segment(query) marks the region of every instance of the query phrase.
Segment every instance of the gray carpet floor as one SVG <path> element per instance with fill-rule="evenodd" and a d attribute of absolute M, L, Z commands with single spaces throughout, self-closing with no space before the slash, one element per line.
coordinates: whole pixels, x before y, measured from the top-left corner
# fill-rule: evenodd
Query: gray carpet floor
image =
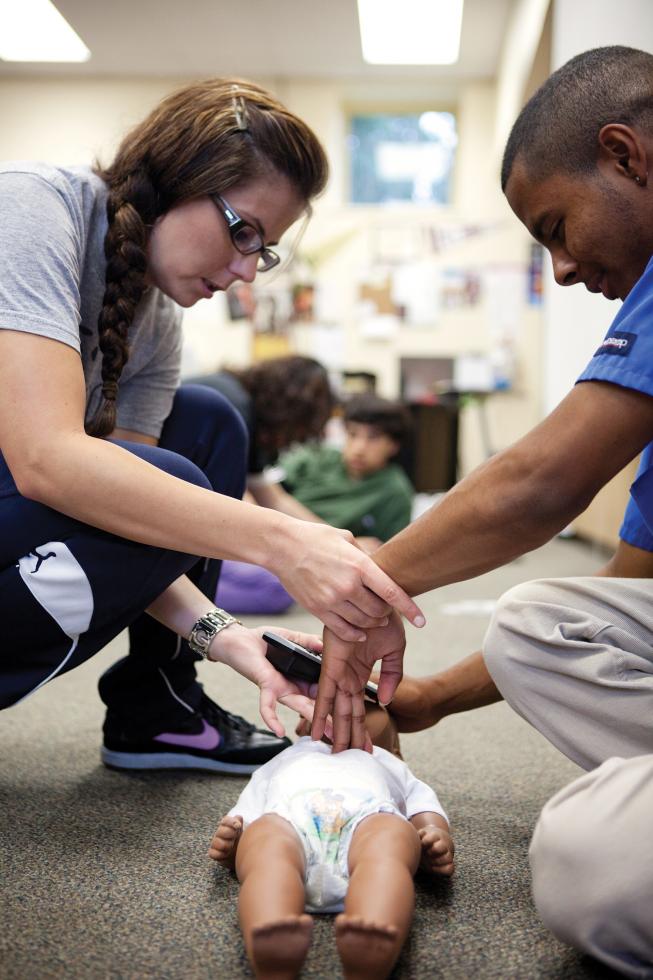
<path fill-rule="evenodd" d="M 25 703 L 0 714 L 0 853 L 4 922 L 0 935 L 0 977 L 15 980 L 96 980 L 202 980 L 250 978 L 239 931 L 236 908 L 238 885 L 233 876 L 206 860 L 206 847 L 218 818 L 232 805 L 245 782 L 244 778 L 172 773 L 126 775 L 103 768 L 98 757 L 103 710 L 96 691 L 97 676 L 127 648 L 124 635 L 86 665 L 48 685 Z M 548 797 L 580 772 L 502 703 L 447 719 L 430 731 L 402 737 L 404 756 L 417 775 L 434 786 L 449 813 L 458 851 L 457 871 L 452 883 L 434 883 L 418 877 L 414 925 L 393 978 L 473 978 L 600 978 L 614 975 L 554 939 L 539 922 L 530 897 L 527 846 L 538 812 Z M 429 673 L 479 648 L 488 619 L 487 604 L 516 582 L 554 575 L 591 574 L 605 558 L 580 542 L 559 539 L 512 565 L 469 582 L 448 587 L 421 599 L 429 622 L 426 631 L 409 630 L 407 669 L 414 674 Z M 228 708 L 256 717 L 256 689 L 221 666 L 201 665 L 206 690 Z M 341 974 L 333 940 L 333 919 L 318 917 L 303 978 L 339 978 Z M 296 607 L 274 623 L 311 629 L 312 619 Z M 293 717 L 283 714 L 290 730 Z"/>

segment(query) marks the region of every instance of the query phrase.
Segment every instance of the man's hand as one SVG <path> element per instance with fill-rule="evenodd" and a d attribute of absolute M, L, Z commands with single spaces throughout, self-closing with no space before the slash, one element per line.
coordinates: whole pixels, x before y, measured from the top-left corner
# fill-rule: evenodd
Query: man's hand
<path fill-rule="evenodd" d="M 390 703 L 402 676 L 405 635 L 401 618 L 393 612 L 387 626 L 369 630 L 365 643 L 352 643 L 341 640 L 327 628 L 324 632 L 324 646 L 320 679 L 313 720 L 312 737 L 317 740 L 322 739 L 329 714 L 333 716 L 332 751 L 337 752 L 351 748 L 370 749 L 365 727 L 364 687 L 377 660 L 382 660 L 378 688 L 380 704 Z"/>

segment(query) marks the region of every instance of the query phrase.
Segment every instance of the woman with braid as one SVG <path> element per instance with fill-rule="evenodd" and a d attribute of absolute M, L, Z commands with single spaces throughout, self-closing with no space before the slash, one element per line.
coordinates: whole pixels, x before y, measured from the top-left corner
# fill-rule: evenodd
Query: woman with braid
<path fill-rule="evenodd" d="M 218 392 L 191 385 L 179 387 L 180 311 L 239 280 L 250 282 L 279 263 L 273 247 L 324 187 L 328 172 L 324 152 L 312 131 L 261 88 L 243 81 L 212 80 L 187 87 L 167 98 L 123 140 L 111 165 L 90 170 L 11 162 L 0 170 L 0 705 L 10 706 L 90 657 L 129 626 L 130 653 L 100 678 L 100 695 L 107 706 L 103 755 L 106 764 L 123 769 L 183 767 L 246 773 L 268 760 L 288 744 L 274 710 L 278 699 L 309 716 L 312 703 L 268 664 L 259 630 L 247 630 L 212 603 L 221 559 L 231 558 L 262 565 L 277 574 L 292 595 L 344 639 L 363 638 L 365 629 L 384 622 L 392 605 L 421 625 L 419 610 L 352 542 L 350 534 L 242 503 L 247 455 L 246 433 L 239 417 Z M 202 656 L 228 664 L 261 686 L 261 712 L 274 734 L 257 728 L 210 701 L 196 680 L 195 663 Z"/>

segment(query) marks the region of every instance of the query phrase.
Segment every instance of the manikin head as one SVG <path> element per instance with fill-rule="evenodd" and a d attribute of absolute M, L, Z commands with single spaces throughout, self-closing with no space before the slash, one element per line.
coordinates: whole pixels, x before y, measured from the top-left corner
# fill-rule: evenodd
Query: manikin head
<path fill-rule="evenodd" d="M 584 284 L 591 292 L 601 292 L 607 299 L 625 298 L 642 274 L 653 253 L 653 54 L 615 45 L 581 53 L 552 74 L 524 107 L 513 126 L 504 154 L 501 179 L 509 204 L 531 233 L 551 254 L 556 281 L 562 285 Z"/>

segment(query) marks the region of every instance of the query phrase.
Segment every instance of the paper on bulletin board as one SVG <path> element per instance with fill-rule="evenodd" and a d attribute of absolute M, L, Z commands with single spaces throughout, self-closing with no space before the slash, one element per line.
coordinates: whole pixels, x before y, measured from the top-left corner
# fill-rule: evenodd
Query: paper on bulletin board
<path fill-rule="evenodd" d="M 423 239 L 422 228 L 412 223 L 396 222 L 373 227 L 370 231 L 369 252 L 373 259 L 373 265 L 394 264 L 400 262 L 409 261 L 423 251 Z"/>
<path fill-rule="evenodd" d="M 293 330 L 294 344 L 296 352 L 315 359 L 321 363 L 329 370 L 339 371 L 345 368 L 345 337 L 344 330 L 339 325 L 314 323 L 309 326 Z"/>
<path fill-rule="evenodd" d="M 392 273 L 392 298 L 395 304 L 404 311 L 403 321 L 410 326 L 431 326 L 436 324 L 439 318 L 442 304 L 441 297 L 441 272 L 432 260 L 424 259 L 399 265 Z"/>
<path fill-rule="evenodd" d="M 495 386 L 492 362 L 485 354 L 468 354 L 458 355 L 454 360 L 453 386 L 456 390 L 464 392 L 487 392 L 492 390 Z"/>
<path fill-rule="evenodd" d="M 359 322 L 358 327 L 358 331 L 360 336 L 370 340 L 389 340 L 395 337 L 399 331 L 400 321 L 398 317 L 394 314 L 387 313 L 385 314 L 371 314 L 362 318 Z"/>
<path fill-rule="evenodd" d="M 514 338 L 524 313 L 526 301 L 526 267 L 521 265 L 506 265 L 486 268 L 483 274 L 483 282 L 487 323 L 491 337 Z"/>

